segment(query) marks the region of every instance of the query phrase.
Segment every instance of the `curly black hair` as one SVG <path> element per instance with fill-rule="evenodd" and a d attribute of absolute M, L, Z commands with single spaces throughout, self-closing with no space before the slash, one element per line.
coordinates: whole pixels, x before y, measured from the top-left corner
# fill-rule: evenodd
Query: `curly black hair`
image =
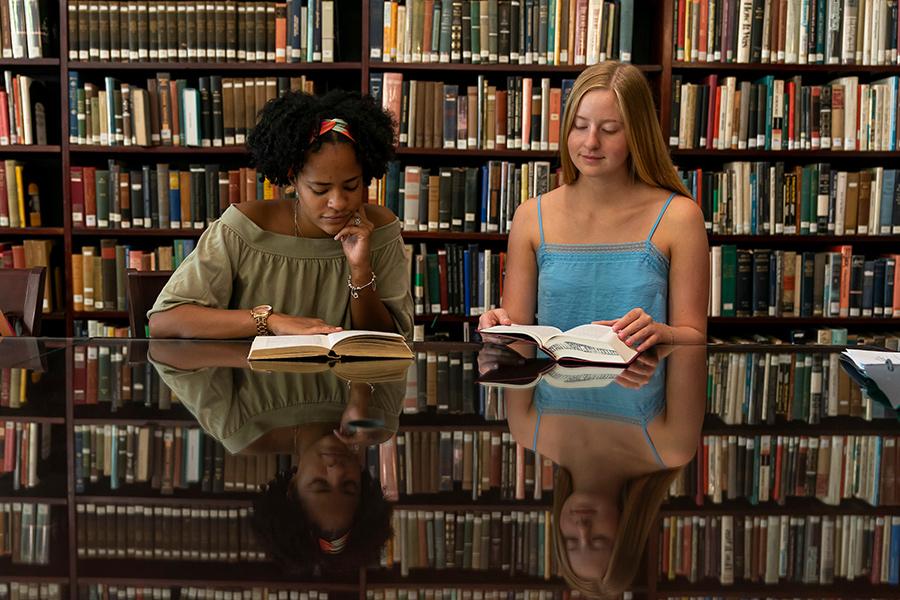
<path fill-rule="evenodd" d="M 324 142 L 352 143 L 363 174 L 363 182 L 367 187 L 373 178 L 379 178 L 385 173 L 388 162 L 393 158 L 395 142 L 395 128 L 392 116 L 378 105 L 372 97 L 342 90 L 333 90 L 321 96 L 314 96 L 295 90 L 268 102 L 260 112 L 256 126 L 248 136 L 247 145 L 254 166 L 271 182 L 278 185 L 293 185 L 292 178 L 301 171 L 310 153 L 318 152 Z M 347 122 L 355 143 L 342 134 L 331 131 L 315 138 L 322 119 L 339 118 Z"/>
<path fill-rule="evenodd" d="M 336 555 L 324 554 L 319 547 L 320 530 L 311 520 L 293 491 L 291 481 L 296 467 L 280 472 L 254 499 L 251 525 L 257 542 L 287 575 L 302 576 L 353 572 L 359 568 L 377 562 L 382 548 L 392 534 L 391 521 L 392 505 L 385 500 L 379 483 L 370 476 L 367 469 L 362 469 L 360 485 L 360 502 L 353 519 L 349 538 L 344 552 Z"/>

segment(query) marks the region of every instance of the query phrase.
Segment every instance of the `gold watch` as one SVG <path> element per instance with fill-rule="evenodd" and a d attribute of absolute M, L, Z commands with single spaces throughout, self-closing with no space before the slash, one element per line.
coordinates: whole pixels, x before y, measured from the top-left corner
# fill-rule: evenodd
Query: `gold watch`
<path fill-rule="evenodd" d="M 250 313 L 252 318 L 256 321 L 257 335 L 260 336 L 272 335 L 267 324 L 267 320 L 273 311 L 273 307 L 270 305 L 259 305 L 251 309 Z"/>

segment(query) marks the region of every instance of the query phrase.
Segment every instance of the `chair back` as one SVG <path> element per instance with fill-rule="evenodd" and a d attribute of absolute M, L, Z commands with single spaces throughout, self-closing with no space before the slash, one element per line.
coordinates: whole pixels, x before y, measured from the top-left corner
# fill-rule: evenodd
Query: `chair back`
<path fill-rule="evenodd" d="M 40 336 L 46 267 L 34 267 L 23 269 L 0 269 L 0 308 L 6 317 L 17 319 L 21 322 L 23 336 Z"/>
<path fill-rule="evenodd" d="M 171 275 L 173 271 L 140 271 L 128 269 L 126 273 L 129 319 L 132 338 L 148 338 L 147 330 L 148 321 L 146 313 L 150 310 Z"/>

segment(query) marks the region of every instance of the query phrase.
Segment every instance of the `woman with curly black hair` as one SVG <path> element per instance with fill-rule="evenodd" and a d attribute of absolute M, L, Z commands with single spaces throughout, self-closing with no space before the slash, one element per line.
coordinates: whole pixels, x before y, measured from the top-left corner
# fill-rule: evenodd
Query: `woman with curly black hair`
<path fill-rule="evenodd" d="M 148 314 L 151 337 L 240 338 L 254 335 L 325 334 L 345 329 L 393 331 L 412 337 L 412 302 L 399 220 L 386 208 L 365 203 L 369 182 L 383 175 L 394 148 L 393 119 L 370 97 L 336 90 L 319 97 L 293 91 L 266 104 L 247 143 L 256 170 L 274 184 L 294 186 L 298 199 L 244 202 L 231 207 L 203 233 L 195 249 L 172 276 Z"/>

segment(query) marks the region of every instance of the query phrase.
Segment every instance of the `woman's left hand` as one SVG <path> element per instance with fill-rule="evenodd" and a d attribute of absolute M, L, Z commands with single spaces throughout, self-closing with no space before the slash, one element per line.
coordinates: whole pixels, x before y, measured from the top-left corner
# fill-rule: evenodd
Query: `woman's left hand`
<path fill-rule="evenodd" d="M 654 321 L 652 317 L 640 308 L 634 308 L 619 319 L 594 321 L 593 324 L 605 325 L 610 326 L 622 341 L 639 352 L 646 350 L 659 343 L 673 343 L 673 333 L 668 325 Z"/>
<path fill-rule="evenodd" d="M 341 242 L 343 251 L 351 268 L 358 267 L 367 267 L 370 262 L 370 237 L 374 227 L 373 223 L 366 218 L 365 209 L 361 207 L 358 211 L 356 211 L 344 227 L 335 235 L 334 239 Z"/>

